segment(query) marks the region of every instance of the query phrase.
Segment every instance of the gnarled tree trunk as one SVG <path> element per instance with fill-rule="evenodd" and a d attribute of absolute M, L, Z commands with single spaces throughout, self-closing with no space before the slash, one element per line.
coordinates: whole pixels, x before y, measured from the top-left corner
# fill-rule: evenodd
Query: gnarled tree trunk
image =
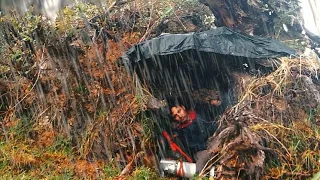
<path fill-rule="evenodd" d="M 216 20 L 216 26 L 227 26 L 244 33 L 256 35 L 271 36 L 275 35 L 278 28 L 282 28 L 282 23 L 294 25 L 289 23 L 291 22 L 298 23 L 298 21 L 294 21 L 299 18 L 299 7 L 297 1 L 292 1 L 288 2 L 281 0 L 240 0 L 236 1 L 230 0 L 200 0 L 198 1 L 208 6 L 215 16 Z"/>

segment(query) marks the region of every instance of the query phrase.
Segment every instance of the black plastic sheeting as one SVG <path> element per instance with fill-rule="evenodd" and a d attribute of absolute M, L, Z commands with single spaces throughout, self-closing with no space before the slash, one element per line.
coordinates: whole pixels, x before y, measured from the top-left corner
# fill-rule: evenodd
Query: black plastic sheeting
<path fill-rule="evenodd" d="M 123 63 L 128 63 L 128 61 L 132 63 L 137 62 L 144 59 L 148 59 L 154 56 L 165 55 L 180 53 L 187 50 L 196 50 L 200 52 L 206 52 L 217 53 L 227 55 L 238 56 L 250 58 L 272 58 L 284 56 L 295 55 L 296 51 L 288 47 L 284 44 L 274 39 L 255 36 L 243 35 L 225 27 L 219 27 L 219 28 L 201 32 L 182 34 L 163 34 L 158 37 L 140 43 L 131 48 L 121 57 L 120 61 Z"/>

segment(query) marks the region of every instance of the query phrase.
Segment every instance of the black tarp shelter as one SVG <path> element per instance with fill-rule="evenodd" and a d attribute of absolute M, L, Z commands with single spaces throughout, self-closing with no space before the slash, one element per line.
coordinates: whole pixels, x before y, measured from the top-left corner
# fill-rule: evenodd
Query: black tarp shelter
<path fill-rule="evenodd" d="M 155 56 L 161 56 L 179 53 L 188 50 L 196 50 L 200 52 L 217 53 L 219 54 L 236 56 L 250 58 L 271 58 L 295 54 L 295 51 L 282 43 L 274 39 L 255 36 L 243 35 L 225 27 L 220 27 L 218 28 L 201 32 L 195 32 L 184 34 L 163 34 L 158 37 L 140 43 L 129 49 L 121 59 L 123 61 L 137 62 L 145 59 L 149 59 Z"/>
<path fill-rule="evenodd" d="M 131 48 L 122 56 L 120 60 L 131 72 L 135 71 L 143 83 L 147 84 L 155 95 L 160 94 L 162 97 L 170 95 L 175 96 L 184 96 L 183 91 L 190 96 L 190 92 L 196 89 L 206 88 L 224 91 L 231 88 L 232 80 L 230 80 L 231 71 L 245 71 L 250 73 L 251 70 L 256 70 L 262 66 L 257 65 L 257 61 L 267 61 L 277 57 L 294 55 L 296 52 L 282 43 L 274 39 L 247 35 L 243 35 L 225 27 L 222 27 L 201 32 L 195 32 L 184 34 L 163 34 L 158 37 L 137 44 Z"/>

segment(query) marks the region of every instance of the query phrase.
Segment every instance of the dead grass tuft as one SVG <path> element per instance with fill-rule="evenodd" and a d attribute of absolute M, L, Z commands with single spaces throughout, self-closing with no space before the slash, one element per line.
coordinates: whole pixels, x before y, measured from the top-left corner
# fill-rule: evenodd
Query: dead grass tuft
<path fill-rule="evenodd" d="M 264 77 L 254 78 L 247 87 L 238 104 L 226 112 L 220 119 L 220 125 L 217 131 L 209 141 L 209 155 L 206 159 L 210 162 L 208 166 L 216 165 L 218 178 L 227 178 L 250 179 L 254 178 L 275 179 L 297 178 L 299 179 L 309 177 L 320 170 L 320 161 L 319 150 L 320 140 L 318 135 L 319 127 L 317 121 L 318 108 L 320 104 L 319 93 L 320 87 L 318 81 L 318 74 L 320 67 L 320 62 L 316 59 L 296 58 L 281 58 L 281 64 L 276 71 Z"/>

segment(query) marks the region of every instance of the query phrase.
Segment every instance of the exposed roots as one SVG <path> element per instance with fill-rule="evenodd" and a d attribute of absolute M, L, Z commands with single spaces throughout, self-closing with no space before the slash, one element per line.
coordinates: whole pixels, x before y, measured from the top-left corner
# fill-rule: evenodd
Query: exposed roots
<path fill-rule="evenodd" d="M 319 171 L 320 164 L 319 147 L 320 143 L 317 110 L 319 106 L 319 91 L 318 74 L 320 65 L 317 60 L 297 58 L 298 59 L 282 58 L 281 64 L 277 70 L 266 77 L 256 78 L 247 86 L 247 89 L 237 105 L 225 112 L 219 121 L 220 125 L 218 129 L 208 142 L 208 150 L 203 154 L 204 162 L 208 162 L 205 168 L 211 166 L 215 166 L 218 179 L 260 179 L 263 177 L 267 179 L 274 178 L 304 178 L 309 177 L 315 172 Z M 200 175 L 204 175 L 207 171 L 203 171 Z"/>

